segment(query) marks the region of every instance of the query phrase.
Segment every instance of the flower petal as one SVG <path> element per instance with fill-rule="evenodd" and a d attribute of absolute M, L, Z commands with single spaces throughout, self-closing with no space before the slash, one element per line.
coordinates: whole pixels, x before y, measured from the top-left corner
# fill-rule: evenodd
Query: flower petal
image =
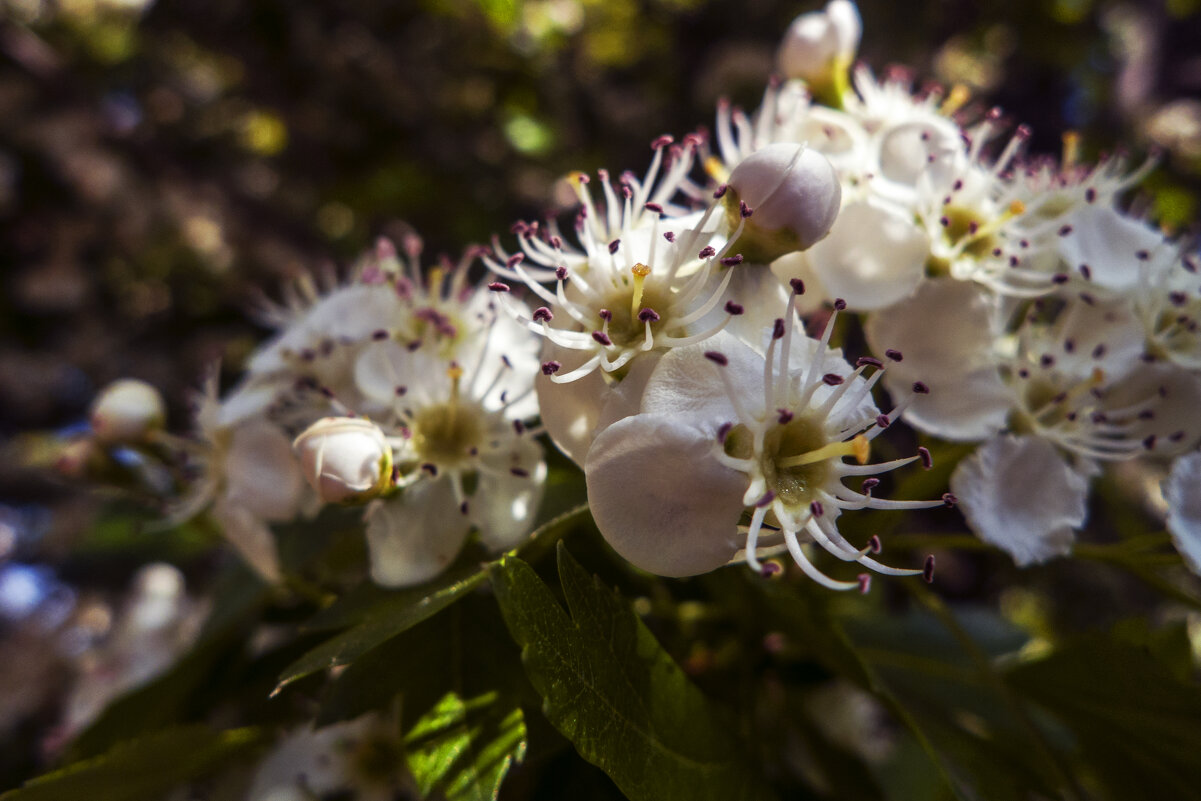
<path fill-rule="evenodd" d="M 544 492 L 547 469 L 542 457 L 542 446 L 531 437 L 524 437 L 516 443 L 516 453 L 503 454 L 503 470 L 481 474 L 475 493 L 468 498 L 469 517 L 479 530 L 479 537 L 485 546 L 494 551 L 508 550 L 519 544 L 530 532 Z M 511 465 L 528 475 L 520 475 L 507 470 Z"/>
<path fill-rule="evenodd" d="M 370 556 L 372 578 L 379 584 L 389 587 L 402 587 L 415 585 L 434 577 L 451 564 L 462 548 L 471 527 L 470 519 L 459 511 L 449 479 L 441 478 L 416 482 L 398 497 L 377 503 L 368 509 L 366 533 Z"/>
<path fill-rule="evenodd" d="M 1176 548 L 1194 573 L 1201 575 L 1201 453 L 1192 453 L 1175 461 L 1168 479 L 1163 482 L 1163 491 L 1169 506 L 1167 526 Z"/>
<path fill-rule="evenodd" d="M 682 423 L 667 415 L 639 414 L 614 423 L 598 436 L 590 449 L 585 469 L 590 505 L 601 534 L 618 553 L 641 569 L 665 576 L 687 576 L 711 571 L 727 563 L 745 542 L 737 529 L 747 485 L 746 477 L 720 464 L 713 456 L 714 438 L 694 426 Z"/>
<path fill-rule="evenodd" d="M 1074 540 L 1074 529 L 1083 526 L 1087 512 L 1088 481 L 1067 465 L 1052 444 L 1036 437 L 1004 435 L 988 441 L 958 465 L 950 481 L 950 486 L 969 524 L 979 537 L 1009 553 L 1019 566 L 1026 566 L 1068 553 Z"/>

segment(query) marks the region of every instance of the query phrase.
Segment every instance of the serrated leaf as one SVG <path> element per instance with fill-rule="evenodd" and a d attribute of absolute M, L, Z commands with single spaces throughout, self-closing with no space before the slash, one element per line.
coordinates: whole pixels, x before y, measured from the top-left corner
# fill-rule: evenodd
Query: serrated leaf
<path fill-rule="evenodd" d="M 428 796 L 438 788 L 449 801 L 495 801 L 502 782 L 512 764 L 522 762 L 526 749 L 526 730 L 521 707 L 495 692 L 465 700 L 455 693 L 448 693 L 425 715 L 420 719 L 405 738 L 409 766 L 423 796 Z"/>
<path fill-rule="evenodd" d="M 115 746 L 103 755 L 73 764 L 27 782 L 22 788 L 0 795 L 0 801 L 64 801 L 68 799 L 86 799 L 90 801 L 143 801 L 161 796 L 173 788 L 211 772 L 226 762 L 250 751 L 263 739 L 260 730 L 250 728 L 215 732 L 205 726 L 199 725 L 165 731 Z"/>
<path fill-rule="evenodd" d="M 280 677 L 276 692 L 292 682 L 319 671 L 347 664 L 418 623 L 431 617 L 480 585 L 487 574 L 483 568 L 477 568 L 475 572 L 461 578 L 456 574 L 443 581 L 410 590 L 391 592 L 380 591 L 378 599 L 362 616 L 362 622 L 310 651 L 284 670 Z"/>
<path fill-rule="evenodd" d="M 385 590 L 367 581 L 308 621 L 304 628 L 316 631 L 349 628 L 301 657 L 281 674 L 276 692 L 290 683 L 318 671 L 350 663 L 450 605 L 470 592 L 484 580 L 491 563 L 482 563 L 465 556 L 434 581 L 417 587 L 396 591 Z M 534 531 L 522 549 L 535 552 L 560 538 L 588 517 L 587 506 L 579 506 L 549 521 Z"/>
<path fill-rule="evenodd" d="M 543 699 L 543 712 L 584 758 L 604 770 L 630 799 L 636 801 L 766 799 L 771 795 L 743 754 L 743 749 L 706 700 L 621 598 L 583 570 L 560 543 L 558 565 L 570 618 L 529 565 L 511 556 L 492 569 L 492 580 L 508 629 L 522 648 L 527 674 Z"/>
<path fill-rule="evenodd" d="M 1201 781 L 1201 687 L 1182 681 L 1144 649 L 1096 636 L 1075 642 L 1038 661 L 1016 667 L 1007 674 L 1009 683 L 1063 722 L 1076 738 L 1088 769 L 1101 779 L 1107 796 L 1116 801 L 1134 798 L 1195 798 Z"/>

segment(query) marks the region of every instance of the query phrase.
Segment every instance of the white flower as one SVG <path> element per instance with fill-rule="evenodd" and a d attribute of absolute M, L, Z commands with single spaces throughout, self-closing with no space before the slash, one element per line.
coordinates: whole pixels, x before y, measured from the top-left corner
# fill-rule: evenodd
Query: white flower
<path fill-rule="evenodd" d="M 1167 526 L 1176 548 L 1194 573 L 1201 575 L 1201 453 L 1191 453 L 1176 460 L 1168 478 L 1163 484 L 1163 492 L 1169 507 Z"/>
<path fill-rule="evenodd" d="M 823 10 L 805 13 L 795 18 L 785 34 L 777 55 L 777 67 L 786 77 L 804 80 L 818 91 L 837 80 L 838 75 L 843 74 L 854 60 L 862 34 L 862 21 L 854 3 L 849 0 L 830 0 Z"/>
<path fill-rule="evenodd" d="M 838 214 L 842 189 L 832 165 L 818 152 L 799 144 L 773 143 L 754 151 L 735 166 L 727 181 L 729 191 L 725 198 L 729 217 L 734 220 L 747 217 L 747 206 L 754 212 L 747 220 L 738 247 L 748 261 L 765 264 L 784 254 L 809 248 L 827 235 Z"/>
<path fill-rule="evenodd" d="M 380 428 L 364 418 L 328 417 L 315 422 L 293 441 L 293 448 L 299 457 L 304 476 L 323 501 L 329 503 L 349 503 L 364 502 L 380 494 L 391 483 L 392 453 Z"/>
<path fill-rule="evenodd" d="M 1154 285 L 1167 269 L 1173 250 L 1159 231 L 1110 207 L 1084 204 L 1063 217 L 1064 223 L 1058 241 L 1060 255 L 1068 269 L 1081 275 L 1102 293 L 1123 294 Z M 1152 264 L 1152 257 L 1158 257 L 1157 263 Z"/>
<path fill-rule="evenodd" d="M 199 474 L 182 499 L 169 510 L 168 524 L 179 524 L 208 508 L 240 555 L 265 579 L 275 583 L 281 576 L 275 544 L 268 523 L 291 521 L 301 512 L 306 500 L 305 482 L 292 451 L 290 438 L 281 428 L 261 415 L 274 393 L 243 388 L 232 393 L 225 401 L 218 401 L 215 371 L 198 401 L 196 416 L 198 440 L 171 439 L 193 462 Z"/>
<path fill-rule="evenodd" d="M 390 405 L 394 419 L 384 429 L 391 432 L 395 481 L 400 490 L 395 496 L 373 502 L 366 515 L 372 577 L 385 586 L 408 586 L 430 579 L 454 561 L 473 527 L 487 548 L 500 551 L 515 546 L 528 532 L 542 495 L 546 469 L 535 431 L 526 428 L 517 412 L 532 391 L 532 375 L 516 375 L 505 355 L 485 348 L 470 373 L 427 347 L 411 349 L 386 340 L 369 345 L 360 356 L 354 372 L 362 393 L 377 403 Z M 525 386 L 513 394 L 496 388 L 508 380 Z"/>
<path fill-rule="evenodd" d="M 841 483 L 849 476 L 872 476 L 927 457 L 923 455 L 877 464 L 866 464 L 872 440 L 900 413 L 881 414 L 869 396 L 879 374 L 863 376 L 881 363 L 869 358 L 853 369 L 827 347 L 833 320 L 819 342 L 792 334 L 792 326 L 780 318 L 770 333 L 765 357 L 725 333 L 704 344 L 670 351 L 660 359 L 642 394 L 640 412 L 611 424 L 598 434 L 589 452 L 585 469 L 592 512 L 604 537 L 619 553 L 639 567 L 662 575 L 681 576 L 710 571 L 732 560 L 741 548 L 750 567 L 760 571 L 762 548 L 786 548 L 806 574 L 832 589 L 867 589 L 868 573 L 851 582 L 830 579 L 811 563 L 801 540 L 814 540 L 833 555 L 886 574 L 913 575 L 924 572 L 885 567 L 868 556 L 879 542 L 858 550 L 840 535 L 835 522 L 842 510 L 928 508 L 950 501 L 888 501 L 871 495 L 878 479 L 868 478 L 859 492 Z M 745 530 L 738 524 L 745 511 L 751 517 Z M 854 456 L 858 464 L 843 463 L 845 456 Z"/>
<path fill-rule="evenodd" d="M 93 433 L 100 441 L 116 443 L 130 443 L 143 441 L 153 432 L 161 429 L 165 423 L 166 412 L 163 400 L 157 389 L 148 383 L 134 379 L 121 379 L 108 385 L 98 394 L 91 408 L 89 418 Z"/>
<path fill-rule="evenodd" d="M 371 715 L 315 729 L 309 727 L 294 729 L 280 739 L 258 765 L 245 801 L 304 801 L 344 794 L 359 801 L 385 801 L 394 798 L 406 775 L 402 746 L 393 729 L 385 722 Z"/>
<path fill-rule="evenodd" d="M 984 540 L 1009 553 L 1017 565 L 1023 567 L 1069 553 L 1075 537 L 1074 530 L 1083 526 L 1087 511 L 1088 479 L 1068 465 L 1051 443 L 1035 436 L 1004 435 L 990 440 L 961 462 L 952 475 L 950 487 L 971 527 Z"/>

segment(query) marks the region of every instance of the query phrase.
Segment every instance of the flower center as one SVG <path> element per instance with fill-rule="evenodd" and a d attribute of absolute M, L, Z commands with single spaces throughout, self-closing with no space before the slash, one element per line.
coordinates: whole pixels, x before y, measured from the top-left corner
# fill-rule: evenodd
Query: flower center
<path fill-rule="evenodd" d="M 604 296 L 603 305 L 596 313 L 599 322 L 597 329 L 605 332 L 615 346 L 622 348 L 643 343 L 646 335 L 646 321 L 639 316 L 643 309 L 652 309 L 659 315 L 665 314 L 673 298 L 663 282 L 649 282 L 645 279 L 651 274 L 651 268 L 639 262 L 630 271 L 631 276 Z M 651 319 L 652 324 L 658 320 L 657 316 Z"/>
<path fill-rule="evenodd" d="M 820 422 L 803 417 L 799 417 L 774 426 L 765 433 L 762 453 L 758 459 L 767 487 L 786 507 L 797 508 L 809 505 L 816 497 L 816 489 L 828 485 L 832 477 L 831 462 L 846 456 L 854 456 L 861 464 L 866 462 L 869 452 L 869 443 L 865 436 L 859 435 L 848 441 L 829 441 Z M 754 435 L 746 425 L 738 425 L 729 432 L 725 442 L 725 453 L 736 458 L 749 459 L 754 458 Z"/>
<path fill-rule="evenodd" d="M 424 407 L 414 414 L 411 427 L 413 446 L 419 460 L 447 467 L 453 467 L 474 457 L 485 434 L 480 421 L 486 412 L 477 404 L 462 402 L 459 397 L 459 384 L 463 373 L 462 368 L 455 366 L 448 371 L 452 382 L 451 396 L 448 402 Z"/>

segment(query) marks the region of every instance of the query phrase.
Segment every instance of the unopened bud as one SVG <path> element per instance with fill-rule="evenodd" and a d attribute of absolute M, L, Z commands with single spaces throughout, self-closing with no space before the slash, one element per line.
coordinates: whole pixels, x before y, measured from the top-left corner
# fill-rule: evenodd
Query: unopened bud
<path fill-rule="evenodd" d="M 785 77 L 804 80 L 814 94 L 821 97 L 844 81 L 846 70 L 855 59 L 862 33 L 862 22 L 856 6 L 849 0 L 831 0 L 823 10 L 803 14 L 794 19 L 783 39 L 777 55 L 777 68 Z"/>
<path fill-rule="evenodd" d="M 97 440 L 106 443 L 129 443 L 142 441 L 152 432 L 162 428 L 165 422 L 165 407 L 162 397 L 156 388 L 145 382 L 134 379 L 120 379 L 106 386 L 95 399 L 90 412 L 90 424 Z"/>
<path fill-rule="evenodd" d="M 371 421 L 361 418 L 329 417 L 318 420 L 295 439 L 293 448 L 299 459 L 304 476 L 322 500 L 328 503 L 354 504 L 364 502 L 377 496 L 391 484 L 392 452 L 381 429 Z"/>
<path fill-rule="evenodd" d="M 739 204 L 744 202 L 755 210 L 752 216 L 745 219 L 743 232 L 737 241 L 736 248 L 751 263 L 768 263 L 785 254 L 807 249 L 827 235 L 838 215 L 841 198 L 841 186 L 834 168 L 821 154 L 800 144 L 776 143 L 765 146 L 746 157 L 731 173 L 726 198 L 727 217 L 732 229 L 740 222 Z"/>

